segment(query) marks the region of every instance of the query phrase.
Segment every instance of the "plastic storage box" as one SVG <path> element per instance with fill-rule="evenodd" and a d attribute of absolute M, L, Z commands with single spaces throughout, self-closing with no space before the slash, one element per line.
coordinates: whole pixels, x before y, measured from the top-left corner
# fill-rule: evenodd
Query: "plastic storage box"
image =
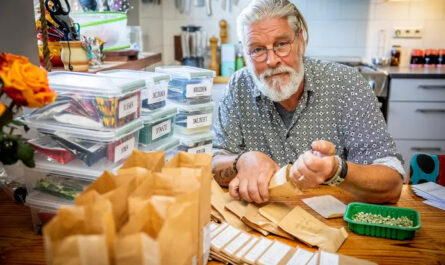
<path fill-rule="evenodd" d="M 144 80 L 132 80 L 121 78 L 114 78 L 91 74 L 85 74 L 65 72 L 54 72 L 48 74 L 49 83 L 50 87 L 58 93 L 56 101 L 32 112 L 24 116 L 29 124 L 35 123 L 40 124 L 44 123 L 49 126 L 61 124 L 66 127 L 78 128 L 101 129 L 108 128 L 112 129 L 124 126 L 140 117 L 141 91 L 145 86 Z"/>
<path fill-rule="evenodd" d="M 344 220 L 349 223 L 349 229 L 361 235 L 365 235 L 384 238 L 402 240 L 411 239 L 414 237 L 415 231 L 421 229 L 420 215 L 415 209 L 396 207 L 362 203 L 349 203 L 344 216 Z M 413 222 L 413 227 L 408 228 L 388 225 L 384 224 L 367 223 L 355 221 L 352 218 L 359 212 L 378 214 L 395 218 L 406 216 Z"/>
<path fill-rule="evenodd" d="M 154 112 L 152 112 L 146 115 L 143 115 L 142 118 L 144 122 L 144 127 L 140 130 L 139 137 L 139 144 L 148 147 L 157 143 L 162 140 L 172 136 L 174 132 L 174 128 L 175 120 L 177 112 L 177 108 L 173 107 L 167 107 Z"/>
<path fill-rule="evenodd" d="M 35 154 L 36 163 L 44 164 L 44 167 L 53 172 L 64 174 L 66 172 L 77 174 L 82 176 L 87 175 L 95 177 L 99 176 L 104 170 L 112 170 L 120 165 L 132 152 L 138 145 L 139 131 L 143 126 L 142 120 L 138 119 L 118 129 L 110 130 L 92 130 L 76 128 L 69 128 L 59 125 L 47 125 L 44 123 L 31 123 L 29 126 L 41 133 L 38 137 L 29 141 L 29 142 L 37 152 Z"/>
<path fill-rule="evenodd" d="M 94 37 L 96 36 L 100 38 L 105 42 L 104 47 L 104 51 L 120 50 L 123 49 L 130 48 L 130 43 L 127 30 L 127 15 L 123 12 L 84 12 L 80 13 L 70 13 L 70 17 L 74 20 L 75 23 L 79 23 L 80 27 L 80 34 L 85 36 Z"/>
<path fill-rule="evenodd" d="M 187 135 L 199 133 L 209 131 L 211 127 L 212 123 L 213 113 L 213 102 L 207 102 L 209 103 L 191 105 L 183 104 L 170 104 L 178 109 L 178 113 L 176 117 L 176 132 L 180 134 Z"/>
<path fill-rule="evenodd" d="M 213 79 L 215 76 L 215 72 L 210 70 L 187 66 L 162 66 L 160 67 L 156 67 L 155 71 L 161 73 L 169 74 L 172 77 L 169 85 L 168 96 L 169 99 L 180 103 L 195 104 L 210 102 L 213 84 Z"/>
<path fill-rule="evenodd" d="M 178 148 L 180 144 L 179 139 L 172 137 L 164 140 L 156 144 L 158 145 L 149 147 L 152 149 L 149 149 L 145 147 L 141 147 L 140 150 L 145 152 L 164 151 L 165 151 L 165 157 L 166 161 L 168 161 L 174 157 L 178 152 Z"/>
<path fill-rule="evenodd" d="M 41 234 L 41 228 L 54 217 L 57 213 L 58 208 L 64 206 L 70 206 L 74 205 L 74 201 L 68 200 L 62 198 L 58 198 L 47 194 L 36 191 L 27 194 L 25 205 L 30 206 L 31 215 L 33 223 L 33 229 L 36 234 Z"/>
<path fill-rule="evenodd" d="M 214 137 L 212 132 L 208 130 L 208 132 L 186 136 L 179 136 L 180 145 L 178 149 L 180 151 L 182 151 L 194 154 L 201 153 L 212 153 L 212 147 L 213 139 Z"/>
<path fill-rule="evenodd" d="M 145 89 L 142 90 L 142 112 L 149 111 L 147 112 L 158 110 L 166 105 L 166 101 L 168 89 L 168 84 L 170 80 L 170 75 L 161 73 L 157 73 L 144 71 L 126 70 L 111 70 L 96 73 L 99 75 L 105 75 L 113 77 L 127 78 L 135 80 L 139 80 L 141 79 L 145 80 Z"/>

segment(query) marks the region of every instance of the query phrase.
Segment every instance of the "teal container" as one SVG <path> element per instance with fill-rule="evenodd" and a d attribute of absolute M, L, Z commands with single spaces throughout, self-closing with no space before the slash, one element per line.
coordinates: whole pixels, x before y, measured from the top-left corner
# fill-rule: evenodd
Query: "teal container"
<path fill-rule="evenodd" d="M 357 234 L 391 239 L 404 240 L 412 239 L 414 237 L 415 231 L 421 228 L 420 214 L 415 209 L 387 206 L 354 202 L 349 204 L 348 205 L 344 216 L 344 220 L 349 223 L 349 229 Z M 359 212 L 378 214 L 384 216 L 388 216 L 395 218 L 406 216 L 408 218 L 413 222 L 413 227 L 408 228 L 381 224 L 367 223 L 355 221 L 351 219 Z"/>
<path fill-rule="evenodd" d="M 147 113 L 149 114 L 144 113 L 141 117 L 144 123 L 144 127 L 140 130 L 139 139 L 139 144 L 148 149 L 155 145 L 164 139 L 171 137 L 174 133 L 174 127 L 177 110 L 177 108 L 173 107 L 166 107 L 156 111 Z"/>

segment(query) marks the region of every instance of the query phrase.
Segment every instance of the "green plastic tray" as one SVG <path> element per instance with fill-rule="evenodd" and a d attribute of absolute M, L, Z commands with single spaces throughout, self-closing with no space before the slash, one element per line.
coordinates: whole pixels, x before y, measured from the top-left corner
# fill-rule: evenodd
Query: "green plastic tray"
<path fill-rule="evenodd" d="M 415 231 L 421 228 L 420 216 L 417 210 L 407 208 L 395 207 L 361 203 L 349 203 L 344 216 L 344 220 L 349 223 L 349 229 L 357 234 L 391 239 L 404 240 L 411 239 L 414 237 Z M 376 214 L 380 214 L 383 216 L 390 216 L 394 218 L 405 216 L 413 221 L 413 227 L 408 228 L 379 224 L 359 222 L 352 220 L 352 217 L 359 212 Z"/>

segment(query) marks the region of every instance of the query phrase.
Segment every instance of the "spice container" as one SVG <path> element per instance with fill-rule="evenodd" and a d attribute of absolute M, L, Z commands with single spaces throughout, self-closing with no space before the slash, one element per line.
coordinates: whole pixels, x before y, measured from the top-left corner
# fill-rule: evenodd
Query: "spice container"
<path fill-rule="evenodd" d="M 65 206 L 70 206 L 74 205 L 74 201 L 56 197 L 43 193 L 37 191 L 33 191 L 27 195 L 25 205 L 30 206 L 31 215 L 33 223 L 33 229 L 36 234 L 41 234 L 41 228 L 47 223 L 56 215 L 58 208 Z"/>
<path fill-rule="evenodd" d="M 212 145 L 213 139 L 214 137 L 212 132 L 208 130 L 208 132 L 186 136 L 181 136 L 179 137 L 180 145 L 178 149 L 180 151 L 182 151 L 187 152 L 192 154 L 203 153 L 212 153 Z"/>
<path fill-rule="evenodd" d="M 410 239 L 414 237 L 415 231 L 421 229 L 420 217 L 419 213 L 414 209 L 397 207 L 386 206 L 362 203 L 349 203 L 344 216 L 344 220 L 349 223 L 349 229 L 361 235 L 366 235 L 370 236 L 401 240 Z M 389 216 L 392 218 L 406 217 L 413 222 L 413 227 L 403 227 L 385 224 L 381 224 L 357 221 L 353 220 L 355 215 L 360 212 L 381 215 L 385 217 Z"/>
<path fill-rule="evenodd" d="M 172 136 L 174 132 L 175 119 L 177 112 L 177 108 L 173 107 L 167 107 L 165 108 L 142 116 L 144 127 L 140 130 L 139 137 L 139 144 L 145 148 L 149 148 L 149 146 L 157 143 L 162 140 Z"/>
<path fill-rule="evenodd" d="M 410 66 L 413 67 L 423 67 L 424 63 L 425 63 L 423 50 L 417 49 L 413 49 L 411 53 L 411 59 Z"/>
<path fill-rule="evenodd" d="M 178 111 L 176 118 L 175 125 L 176 123 L 175 129 L 177 133 L 187 135 L 199 133 L 204 132 L 210 130 L 212 122 L 213 108 L 213 102 L 208 102 L 208 103 L 192 105 L 180 104 L 171 104 L 171 106 L 177 107 Z"/>
<path fill-rule="evenodd" d="M 437 67 L 445 67 L 445 49 L 441 49 L 438 51 L 437 62 Z"/>
<path fill-rule="evenodd" d="M 425 62 L 424 66 L 427 67 L 435 67 L 437 63 L 438 55 L 438 51 L 434 49 L 426 49 L 425 52 Z"/>
<path fill-rule="evenodd" d="M 27 120 L 22 118 L 27 125 L 41 134 L 30 142 L 37 152 L 35 154 L 36 163 L 45 163 L 46 168 L 54 170 L 58 173 L 68 172 L 72 173 L 76 172 L 80 175 L 91 175 L 97 177 L 105 170 L 111 170 L 119 166 L 132 152 L 138 146 L 139 131 L 143 126 L 143 122 L 139 119 L 132 122 L 123 127 L 116 129 L 92 130 L 76 128 L 68 128 L 63 126 L 47 125 L 44 123 L 28 123 Z M 73 157 L 68 160 L 65 158 L 66 153 L 71 153 Z M 35 148 L 37 142 L 40 148 Z M 45 143 L 51 144 L 45 147 Z M 57 149 L 53 148 L 57 143 Z M 63 163 L 59 162 L 63 159 Z"/>
<path fill-rule="evenodd" d="M 157 73 L 144 71 L 126 70 L 111 70 L 96 73 L 99 75 L 105 75 L 113 77 L 126 78 L 133 80 L 145 80 L 145 88 L 141 91 L 142 105 L 142 111 L 154 111 L 163 107 L 166 105 L 166 102 L 168 86 L 171 77 L 167 74 Z"/>
<path fill-rule="evenodd" d="M 187 66 L 164 66 L 160 67 L 156 67 L 155 71 L 161 73 L 169 74 L 171 76 L 171 80 L 169 84 L 168 95 L 168 99 L 173 100 L 179 103 L 192 104 L 198 104 L 212 101 L 211 100 L 211 95 L 213 84 L 213 79 L 215 76 L 215 72 L 210 70 Z"/>
<path fill-rule="evenodd" d="M 39 123 L 43 122 L 50 125 L 55 124 L 62 124 L 67 127 L 80 128 L 100 129 L 105 128 L 118 128 L 140 118 L 141 91 L 145 86 L 144 80 L 132 80 L 98 75 L 66 72 L 53 72 L 48 74 L 49 86 L 59 94 L 55 102 L 44 107 L 33 111 L 28 115 L 28 119 L 33 120 Z"/>
<path fill-rule="evenodd" d="M 401 46 L 399 45 L 393 45 L 391 51 L 391 55 L 390 66 L 399 66 L 400 64 L 401 50 Z"/>

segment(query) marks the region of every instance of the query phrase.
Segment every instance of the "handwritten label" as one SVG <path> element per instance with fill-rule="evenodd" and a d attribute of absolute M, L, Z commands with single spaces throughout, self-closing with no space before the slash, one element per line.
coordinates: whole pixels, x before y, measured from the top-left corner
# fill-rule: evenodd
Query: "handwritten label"
<path fill-rule="evenodd" d="M 294 255 L 292 257 L 287 263 L 286 265 L 303 265 L 307 264 L 310 259 L 312 258 L 313 254 L 312 252 L 304 250 L 305 249 L 298 248 Z"/>
<path fill-rule="evenodd" d="M 278 265 L 280 262 L 284 257 L 291 249 L 291 247 L 287 245 L 277 241 L 273 243 L 273 244 L 260 258 L 258 261 L 259 264 L 276 265 Z"/>
<path fill-rule="evenodd" d="M 246 243 L 251 237 L 251 236 L 245 233 L 241 233 L 231 242 L 223 249 L 229 254 L 232 255 Z"/>
<path fill-rule="evenodd" d="M 202 97 L 207 96 L 211 96 L 212 83 L 204 82 L 205 83 L 194 84 L 190 84 L 186 86 L 186 98 Z"/>
<path fill-rule="evenodd" d="M 218 234 L 229 225 L 226 223 L 224 223 L 220 225 L 215 229 L 211 231 L 211 238 L 212 238 Z"/>
<path fill-rule="evenodd" d="M 254 236 L 253 236 L 249 242 L 240 250 L 234 255 L 239 259 L 244 256 L 244 255 L 252 246 L 258 242 L 259 238 Z"/>
<path fill-rule="evenodd" d="M 115 147 L 114 154 L 115 152 L 114 161 L 115 163 L 129 156 L 132 152 L 134 148 L 135 144 L 135 139 L 133 136 L 132 138 L 122 143 Z"/>
<path fill-rule="evenodd" d="M 229 226 L 224 230 L 211 241 L 211 245 L 216 248 L 219 249 L 225 246 L 226 244 L 240 233 L 240 230 L 237 229 L 231 226 Z"/>
<path fill-rule="evenodd" d="M 152 127 L 152 140 L 156 140 L 156 139 L 161 137 L 171 132 L 171 121 L 169 118 L 169 120 L 162 122 Z"/>
<path fill-rule="evenodd" d="M 205 113 L 207 114 L 192 115 L 187 117 L 187 128 L 189 129 L 202 127 L 206 126 L 210 126 L 212 122 L 212 113 Z"/>
<path fill-rule="evenodd" d="M 212 144 L 208 144 L 206 145 L 200 146 L 192 148 L 189 148 L 187 152 L 193 154 L 211 153 L 212 153 Z"/>
<path fill-rule="evenodd" d="M 130 98 L 123 100 L 119 102 L 119 114 L 118 118 L 120 119 L 129 115 L 136 112 L 139 106 L 138 103 L 138 95 L 137 95 Z"/>
<path fill-rule="evenodd" d="M 339 257 L 337 254 L 325 252 L 324 251 L 320 251 L 320 257 L 319 264 L 322 265 L 338 265 L 339 263 Z"/>
<path fill-rule="evenodd" d="M 148 92 L 148 104 L 152 104 L 157 103 L 163 101 L 165 101 L 167 97 L 167 87 L 160 87 L 162 88 L 157 88 L 153 89 Z"/>
<path fill-rule="evenodd" d="M 266 250 L 272 243 L 273 241 L 270 240 L 265 238 L 262 238 L 244 257 L 244 259 L 251 263 L 255 263 L 255 262 Z"/>

